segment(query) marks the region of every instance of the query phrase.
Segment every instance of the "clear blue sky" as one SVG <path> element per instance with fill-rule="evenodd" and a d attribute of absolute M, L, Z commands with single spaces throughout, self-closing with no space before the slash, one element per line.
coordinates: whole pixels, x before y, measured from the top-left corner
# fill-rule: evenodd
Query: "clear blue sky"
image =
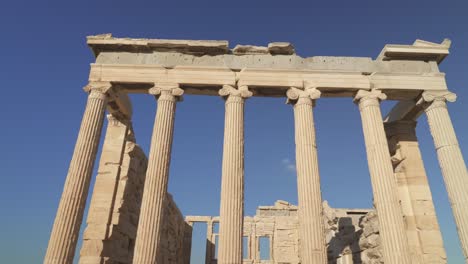
<path fill-rule="evenodd" d="M 2 263 L 41 263 L 43 258 L 85 105 L 87 95 L 81 90 L 87 81 L 89 65 L 94 59 L 85 42 L 85 36 L 110 32 L 120 37 L 229 40 L 231 47 L 239 43 L 261 45 L 274 41 L 291 41 L 301 56 L 359 56 L 376 57 L 386 43 L 410 44 L 417 38 L 440 43 L 447 36 L 453 41 L 451 53 L 440 68 L 447 73 L 448 87 L 458 94 L 458 101 L 448 106 L 464 154 L 468 159 L 468 125 L 466 121 L 468 110 L 468 1 L 325 1 L 321 2 L 275 1 L 160 1 L 3 1 L 0 10 L 1 55 L 0 76 L 2 90 L 0 144 L 3 149 L 0 154 L 1 175 L 0 192 L 0 255 Z M 223 101 L 217 97 L 186 96 L 184 102 L 178 104 L 169 189 L 184 214 L 217 215 L 219 210 L 219 198 L 224 111 Z M 253 215 L 258 205 L 271 205 L 277 198 L 297 203 L 295 172 L 289 168 L 294 161 L 293 114 L 290 106 L 284 104 L 284 99 L 252 98 L 246 103 L 245 178 L 246 215 Z M 323 196 L 334 207 L 372 207 L 372 197 L 359 112 L 350 98 L 319 100 L 315 112 Z M 422 116 L 417 130 L 450 263 L 463 263 L 462 256 L 448 200 L 425 117 Z M 138 142 L 147 154 L 156 105 L 151 96 L 132 96 L 134 104 L 134 125 Z M 393 102 L 384 102 L 382 109 L 387 110 Z"/>

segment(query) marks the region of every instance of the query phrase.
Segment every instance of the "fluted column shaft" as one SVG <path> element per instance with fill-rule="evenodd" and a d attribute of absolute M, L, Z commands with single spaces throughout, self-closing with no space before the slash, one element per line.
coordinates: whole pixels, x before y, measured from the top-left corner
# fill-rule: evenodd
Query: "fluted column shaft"
<path fill-rule="evenodd" d="M 384 262 L 390 264 L 407 264 L 411 263 L 409 250 L 405 230 L 404 221 L 399 203 L 396 180 L 393 174 L 393 169 L 389 152 L 380 109 L 380 101 L 387 97 L 379 91 L 368 91 L 360 90 L 356 95 L 355 100 L 359 105 L 361 115 L 366 148 L 367 156 L 373 191 L 374 201 L 378 216 L 379 222 L 379 229 L 383 251 Z"/>
<path fill-rule="evenodd" d="M 300 90 L 292 87 L 287 93 L 289 103 L 293 104 L 294 108 L 295 132 L 296 158 L 298 197 L 299 237 L 300 235 L 300 255 L 302 263 L 327 263 L 327 253 L 323 217 L 322 199 L 320 185 L 320 179 L 317 152 L 314 122 L 313 112 L 314 100 L 320 97 L 320 92 L 316 89 L 312 89 Z"/>
<path fill-rule="evenodd" d="M 220 95 L 226 98 L 225 107 L 225 121 L 222 172 L 220 218 L 218 260 L 218 264 L 242 264 L 242 244 L 243 228 L 244 206 L 244 98 L 251 95 L 246 89 L 242 91 L 230 86 L 225 86 L 220 91 Z"/>
<path fill-rule="evenodd" d="M 454 93 L 437 94 L 425 92 L 422 97 L 423 101 L 429 104 L 425 109 L 430 129 L 436 149 L 439 162 L 451 205 L 463 251 L 466 261 L 468 261 L 468 171 L 462 154 L 458 142 L 447 108 L 446 101 L 455 101 L 456 97 Z"/>
<path fill-rule="evenodd" d="M 44 261 L 44 263 L 51 264 L 67 264 L 73 262 L 74 255 L 80 228 L 82 221 L 91 178 L 101 134 L 107 100 L 106 92 L 111 88 L 109 83 L 100 84 L 87 85 L 89 93 L 86 107 L 72 158 L 61 198 L 54 223 Z"/>
<path fill-rule="evenodd" d="M 177 85 L 156 85 L 150 90 L 150 94 L 155 94 L 158 98 L 158 105 L 154 125 L 149 156 L 140 214 L 135 246 L 133 264 L 146 264 L 157 263 L 157 252 L 160 241 L 162 225 L 164 204 L 167 193 L 167 189 L 172 145 L 176 102 L 183 92 Z"/>

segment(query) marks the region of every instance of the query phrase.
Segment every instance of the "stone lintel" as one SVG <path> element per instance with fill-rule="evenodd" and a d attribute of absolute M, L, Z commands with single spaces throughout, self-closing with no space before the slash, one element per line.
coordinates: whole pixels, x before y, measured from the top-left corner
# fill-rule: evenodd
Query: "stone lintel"
<path fill-rule="evenodd" d="M 428 102 L 432 102 L 436 98 L 443 98 L 450 102 L 454 102 L 456 99 L 456 95 L 448 90 L 442 91 L 424 91 L 414 98 L 401 101 L 396 104 L 385 117 L 383 121 L 387 123 L 401 120 L 412 121 L 416 121 L 419 116 L 423 113 Z"/>
<path fill-rule="evenodd" d="M 384 119 L 384 122 L 387 123 L 403 120 L 410 121 L 416 121 L 421 114 L 423 113 L 424 109 L 419 105 L 417 105 L 415 100 L 405 100 L 398 102 L 390 111 L 386 116 Z"/>
<path fill-rule="evenodd" d="M 108 112 L 117 118 L 122 120 L 123 121 L 127 120 L 131 120 L 132 116 L 132 105 L 129 97 L 127 93 L 120 92 L 115 95 L 112 99 L 112 100 L 108 102 L 107 107 Z"/>
<path fill-rule="evenodd" d="M 335 210 L 340 211 L 344 211 L 348 214 L 365 214 L 371 211 L 374 211 L 374 209 L 364 208 L 335 208 Z"/>
<path fill-rule="evenodd" d="M 209 223 L 207 222 L 212 222 L 212 217 L 210 216 L 186 216 L 185 219 L 186 222 L 204 222 Z"/>
<path fill-rule="evenodd" d="M 293 69 L 260 69 L 246 68 L 240 71 L 235 71 L 225 67 L 179 66 L 168 68 L 161 65 L 107 64 L 92 64 L 89 79 L 93 81 L 102 81 L 118 83 L 125 87 L 126 92 L 133 93 L 146 93 L 148 88 L 155 82 L 167 82 L 178 83 L 186 94 L 209 95 L 217 95 L 223 85 L 242 86 L 248 86 L 254 96 L 275 97 L 285 97 L 287 90 L 292 86 L 303 90 L 305 82 L 313 86 L 322 92 L 323 97 L 352 97 L 357 90 L 368 90 L 372 89 L 381 90 L 391 99 L 397 100 L 412 99 L 420 95 L 422 86 L 425 90 L 436 91 L 446 91 L 447 87 L 444 74 L 436 72 L 432 73 L 375 73 L 368 75 L 361 72 Z"/>

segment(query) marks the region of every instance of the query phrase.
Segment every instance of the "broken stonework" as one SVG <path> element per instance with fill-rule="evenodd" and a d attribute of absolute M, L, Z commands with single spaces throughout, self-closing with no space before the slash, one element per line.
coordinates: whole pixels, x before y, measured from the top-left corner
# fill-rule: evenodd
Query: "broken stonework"
<path fill-rule="evenodd" d="M 268 44 L 268 49 L 271 55 L 290 55 L 295 54 L 295 52 L 294 48 L 291 43 L 287 42 L 273 42 Z"/>
<path fill-rule="evenodd" d="M 236 45 L 234 49 L 232 51 L 234 55 L 256 54 L 268 54 L 268 48 L 266 47 L 261 46 L 243 45 Z"/>
<path fill-rule="evenodd" d="M 110 116 L 109 121 L 94 191 L 90 207 L 79 260 L 79 264 L 95 264 L 99 263 L 114 264 L 132 263 L 133 253 L 139 217 L 147 164 L 147 159 L 143 151 L 134 141 L 134 135 L 130 127 Z M 162 232 L 162 242 L 158 250 L 160 263 L 171 264 L 183 264 L 184 234 L 186 225 L 183 217 L 173 200 L 171 195 L 168 195 L 165 201 Z"/>
<path fill-rule="evenodd" d="M 379 225 L 377 216 L 375 212 L 369 212 L 366 216 L 361 219 L 360 225 L 362 229 L 362 234 L 359 239 L 359 246 L 362 251 L 361 256 L 363 263 L 374 264 L 378 264 L 383 263 L 381 243 L 379 233 Z"/>
<path fill-rule="evenodd" d="M 279 200 L 272 206 L 259 206 L 255 216 L 244 218 L 243 236 L 248 244 L 245 248 L 249 251 L 244 254 L 243 264 L 251 264 L 258 263 L 269 264 L 284 263 L 297 264 L 301 263 L 299 230 L 298 207 L 287 202 Z M 323 218 L 325 229 L 328 257 L 328 264 L 342 264 L 346 263 L 361 264 L 374 264 L 383 263 L 381 251 L 377 217 L 374 211 L 369 209 L 333 209 L 324 201 L 323 206 Z M 207 241 L 211 241 L 207 245 L 207 264 L 217 264 L 216 253 L 216 239 L 219 234 L 212 228 L 215 223 L 219 222 L 219 217 L 199 216 L 186 216 L 187 224 L 192 225 L 196 222 L 206 222 L 209 227 Z M 266 253 L 261 251 L 266 249 L 260 246 L 261 239 L 269 240 L 269 259 L 260 259 Z"/>

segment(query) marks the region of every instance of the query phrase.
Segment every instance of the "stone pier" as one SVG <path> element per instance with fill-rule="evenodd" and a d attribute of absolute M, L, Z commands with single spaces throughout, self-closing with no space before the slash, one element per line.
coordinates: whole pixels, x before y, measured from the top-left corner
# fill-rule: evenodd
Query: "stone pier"
<path fill-rule="evenodd" d="M 396 121 L 385 123 L 385 129 L 388 140 L 394 168 L 394 172 L 397 182 L 399 198 L 404 218 L 409 247 L 412 259 L 412 264 L 437 263 L 447 263 L 447 257 L 445 251 L 442 237 L 436 215 L 431 192 L 425 170 L 416 135 L 416 121 Z"/>
<path fill-rule="evenodd" d="M 101 256 L 103 251 L 112 251 L 103 241 L 109 238 L 111 233 L 117 233 L 113 229 L 112 220 L 114 213 L 114 204 L 117 199 L 118 201 L 117 192 L 122 175 L 126 175 L 123 167 L 124 157 L 130 154 L 130 145 L 135 143 L 128 141 L 132 136 L 130 125 L 128 122 L 121 122 L 112 115 L 108 115 L 108 124 L 104 141 L 102 152 L 91 201 L 87 219 L 87 226 L 84 232 L 83 239 L 83 244 L 79 262 L 81 264 L 88 264 L 100 263 L 104 260 L 104 256 Z M 128 252 L 121 252 L 125 254 Z"/>

